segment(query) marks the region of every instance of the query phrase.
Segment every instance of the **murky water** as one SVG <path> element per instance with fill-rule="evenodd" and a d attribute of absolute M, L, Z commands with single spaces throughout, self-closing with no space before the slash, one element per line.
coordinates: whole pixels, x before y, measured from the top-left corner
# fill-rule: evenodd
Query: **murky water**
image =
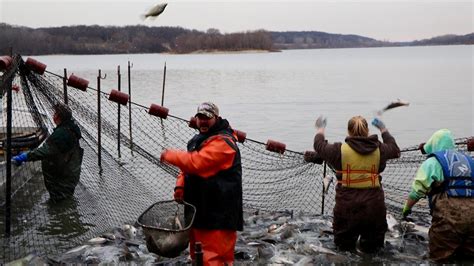
<path fill-rule="evenodd" d="M 351 116 L 359 114 L 371 119 L 376 112 L 391 102 L 400 98 L 409 102 L 410 107 L 402 107 L 386 112 L 382 118 L 402 148 L 424 142 L 438 128 L 450 128 L 457 138 L 473 135 L 473 66 L 472 62 L 474 46 L 460 46 L 304 50 L 291 50 L 277 53 L 233 54 L 196 54 L 186 55 L 152 54 L 70 56 L 61 55 L 34 57 L 48 65 L 48 70 L 62 75 L 64 69 L 90 80 L 91 87 L 96 87 L 97 69 L 108 75 L 101 85 L 104 92 L 117 87 L 117 66 L 121 64 L 122 80 L 122 90 L 127 91 L 127 61 L 132 61 L 132 100 L 147 106 L 152 103 L 161 104 L 163 69 L 165 62 L 167 66 L 165 98 L 164 105 L 170 109 L 170 113 L 187 119 L 193 115 L 199 102 L 210 100 L 219 104 L 222 116 L 229 119 L 234 128 L 247 132 L 249 138 L 264 141 L 273 139 L 286 143 L 288 148 L 297 151 L 311 150 L 314 133 L 314 121 L 318 115 L 325 114 L 328 118 L 327 134 L 330 141 L 340 141 L 345 137 L 347 122 Z M 370 131 L 379 132 L 371 126 Z"/>

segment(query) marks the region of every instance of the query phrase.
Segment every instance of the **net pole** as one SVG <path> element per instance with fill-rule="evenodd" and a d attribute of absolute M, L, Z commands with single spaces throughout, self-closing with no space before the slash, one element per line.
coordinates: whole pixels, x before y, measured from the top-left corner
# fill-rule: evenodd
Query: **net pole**
<path fill-rule="evenodd" d="M 129 107 L 128 105 L 129 113 L 129 128 L 130 146 L 130 150 L 133 157 L 133 146 L 132 127 L 132 116 L 131 105 L 132 101 L 131 96 L 131 68 L 134 66 L 130 64 L 130 61 L 128 61 L 128 85 L 129 103 Z"/>
<path fill-rule="evenodd" d="M 68 99 L 67 82 L 67 70 L 68 69 L 64 68 L 63 84 L 63 88 L 64 104 L 67 105 L 68 105 Z"/>
<path fill-rule="evenodd" d="M 117 109 L 117 146 L 118 158 L 121 158 L 121 152 L 120 148 L 121 140 L 120 134 L 121 130 L 121 107 L 119 103 L 117 103 L 118 108 Z M 118 85 L 117 85 L 119 93 L 121 90 L 121 80 L 120 65 L 118 65 L 117 68 L 117 81 Z"/>
<path fill-rule="evenodd" d="M 165 89 L 166 73 L 166 63 L 165 61 L 164 68 L 163 78 L 162 89 L 162 93 L 161 106 L 164 106 L 164 101 Z"/>
<path fill-rule="evenodd" d="M 100 100 L 101 94 L 101 79 L 105 79 L 106 75 L 102 78 L 101 72 L 100 68 L 98 71 L 97 82 L 97 121 L 98 125 L 97 129 L 98 139 L 98 161 L 99 171 L 100 175 L 102 173 L 101 154 L 101 148 L 102 150 L 101 141 L 101 98 Z"/>
<path fill-rule="evenodd" d="M 326 175 L 327 166 L 326 161 L 324 161 L 323 174 L 322 183 L 323 181 L 322 188 L 323 188 L 322 191 L 322 198 L 321 211 L 321 215 L 323 215 L 324 214 L 325 200 L 324 182 L 324 179 Z"/>
<path fill-rule="evenodd" d="M 13 72 L 10 77 L 8 77 L 4 86 L 5 86 L 7 97 L 7 117 L 6 156 L 6 182 L 5 211 L 5 236 L 10 238 L 11 230 L 11 170 L 11 166 L 12 154 L 11 149 L 12 127 L 12 85 L 14 74 Z"/>

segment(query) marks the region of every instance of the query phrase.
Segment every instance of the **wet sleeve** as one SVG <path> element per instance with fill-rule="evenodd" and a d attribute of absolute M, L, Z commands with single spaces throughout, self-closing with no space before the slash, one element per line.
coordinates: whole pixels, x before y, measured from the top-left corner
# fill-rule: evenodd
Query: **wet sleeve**
<path fill-rule="evenodd" d="M 49 141 L 45 141 L 41 146 L 27 153 L 27 160 L 30 161 L 36 161 L 46 159 L 56 155 L 60 154 L 60 152 L 56 146 L 50 142 Z"/>
<path fill-rule="evenodd" d="M 393 136 L 387 131 L 383 133 L 382 134 L 383 143 L 380 146 L 381 152 L 384 157 L 385 160 L 399 158 L 401 154 L 398 146 Z"/>
<path fill-rule="evenodd" d="M 318 154 L 319 156 L 325 160 L 331 165 L 337 168 L 341 168 L 337 166 L 341 165 L 341 153 L 340 149 L 341 145 L 340 143 L 336 143 L 332 144 L 328 143 L 323 134 L 316 134 L 315 138 L 314 139 L 314 146 L 313 144 L 314 149 Z"/>
<path fill-rule="evenodd" d="M 198 175 L 205 178 L 215 175 L 219 171 L 227 169 L 232 166 L 236 151 L 221 137 L 217 137 L 204 144 L 204 146 L 198 151 L 189 152 L 178 150 L 168 150 L 164 155 L 163 160 L 178 167 L 183 173 Z"/>
<path fill-rule="evenodd" d="M 417 171 L 416 175 L 412 184 L 412 189 L 409 194 L 409 198 L 416 201 L 420 199 L 425 197 L 429 193 L 434 182 L 442 183 L 444 179 L 443 171 L 441 166 L 436 159 L 437 158 L 432 157 L 423 162 Z"/>
<path fill-rule="evenodd" d="M 182 187 L 184 188 L 185 179 L 184 174 L 183 172 L 180 172 L 177 177 L 176 183 L 176 187 Z"/>

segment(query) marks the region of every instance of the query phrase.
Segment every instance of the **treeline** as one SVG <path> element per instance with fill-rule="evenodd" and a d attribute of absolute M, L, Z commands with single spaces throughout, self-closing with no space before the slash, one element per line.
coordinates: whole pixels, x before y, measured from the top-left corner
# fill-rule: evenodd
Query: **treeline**
<path fill-rule="evenodd" d="M 262 30 L 252 32 L 240 33 L 222 34 L 216 29 L 209 29 L 206 33 L 196 32 L 184 34 L 177 37 L 175 43 L 174 51 L 178 53 L 188 53 L 198 51 L 231 51 L 254 50 L 265 50 L 269 51 L 272 50 L 273 43 L 269 32 Z"/>
<path fill-rule="evenodd" d="M 431 45 L 470 45 L 474 44 L 474 33 L 470 33 L 472 34 L 460 35 L 448 35 L 438 36 L 433 38 L 421 40 L 414 41 L 409 44 L 414 46 Z"/>
<path fill-rule="evenodd" d="M 104 54 L 139 53 L 159 53 L 163 52 L 180 53 L 187 53 L 197 51 L 212 51 L 219 50 L 236 51 L 253 49 L 260 50 L 272 50 L 272 41 L 269 33 L 262 30 L 252 32 L 225 34 L 221 34 L 218 30 L 210 29 L 206 32 L 186 29 L 179 27 L 158 27 L 136 26 L 115 27 L 111 26 L 70 26 L 34 29 L 26 27 L 18 27 L 2 23 L 0 27 L 0 53 L 5 53 L 12 47 L 16 53 L 28 55 L 51 54 Z"/>
<path fill-rule="evenodd" d="M 410 42 L 387 42 L 357 35 L 334 34 L 315 31 L 302 31 L 272 32 L 261 30 L 236 33 L 222 34 L 216 29 L 210 29 L 205 32 L 201 31 L 185 29 L 181 27 L 163 27 L 129 26 L 120 27 L 108 26 L 70 26 L 34 29 L 26 27 L 16 26 L 0 23 L 0 54 L 8 53 L 12 47 L 15 53 L 26 55 L 55 54 L 106 54 L 139 53 L 183 53 L 215 51 L 271 50 L 294 49 L 342 48 L 398 46 L 439 45 L 464 44 L 474 44 L 474 33 L 461 36 L 455 35 L 440 36 L 429 39 Z"/>
<path fill-rule="evenodd" d="M 370 47 L 390 46 L 392 43 L 375 40 L 371 38 L 355 35 L 348 35 L 336 34 L 314 31 L 290 31 L 286 32 L 272 32 L 272 37 L 275 49 L 307 49 L 330 48 L 347 48 Z"/>

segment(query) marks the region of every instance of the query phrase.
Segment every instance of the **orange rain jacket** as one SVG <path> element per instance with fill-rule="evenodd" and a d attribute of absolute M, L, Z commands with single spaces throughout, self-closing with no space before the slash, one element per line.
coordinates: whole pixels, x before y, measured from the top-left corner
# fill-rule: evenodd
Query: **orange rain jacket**
<path fill-rule="evenodd" d="M 232 262 L 234 249 L 237 235 L 236 230 L 243 230 L 242 192 L 240 152 L 236 144 L 236 136 L 226 120 L 219 118 L 218 122 L 212 127 L 210 132 L 206 134 L 198 134 L 188 142 L 188 151 L 176 150 L 168 150 L 162 156 L 162 160 L 178 167 L 181 171 L 176 182 L 176 187 L 184 187 L 184 200 L 196 207 L 196 213 L 190 240 L 190 252 L 194 259 L 194 242 L 202 242 L 205 264 L 211 264 L 215 261 L 219 264 Z"/>

